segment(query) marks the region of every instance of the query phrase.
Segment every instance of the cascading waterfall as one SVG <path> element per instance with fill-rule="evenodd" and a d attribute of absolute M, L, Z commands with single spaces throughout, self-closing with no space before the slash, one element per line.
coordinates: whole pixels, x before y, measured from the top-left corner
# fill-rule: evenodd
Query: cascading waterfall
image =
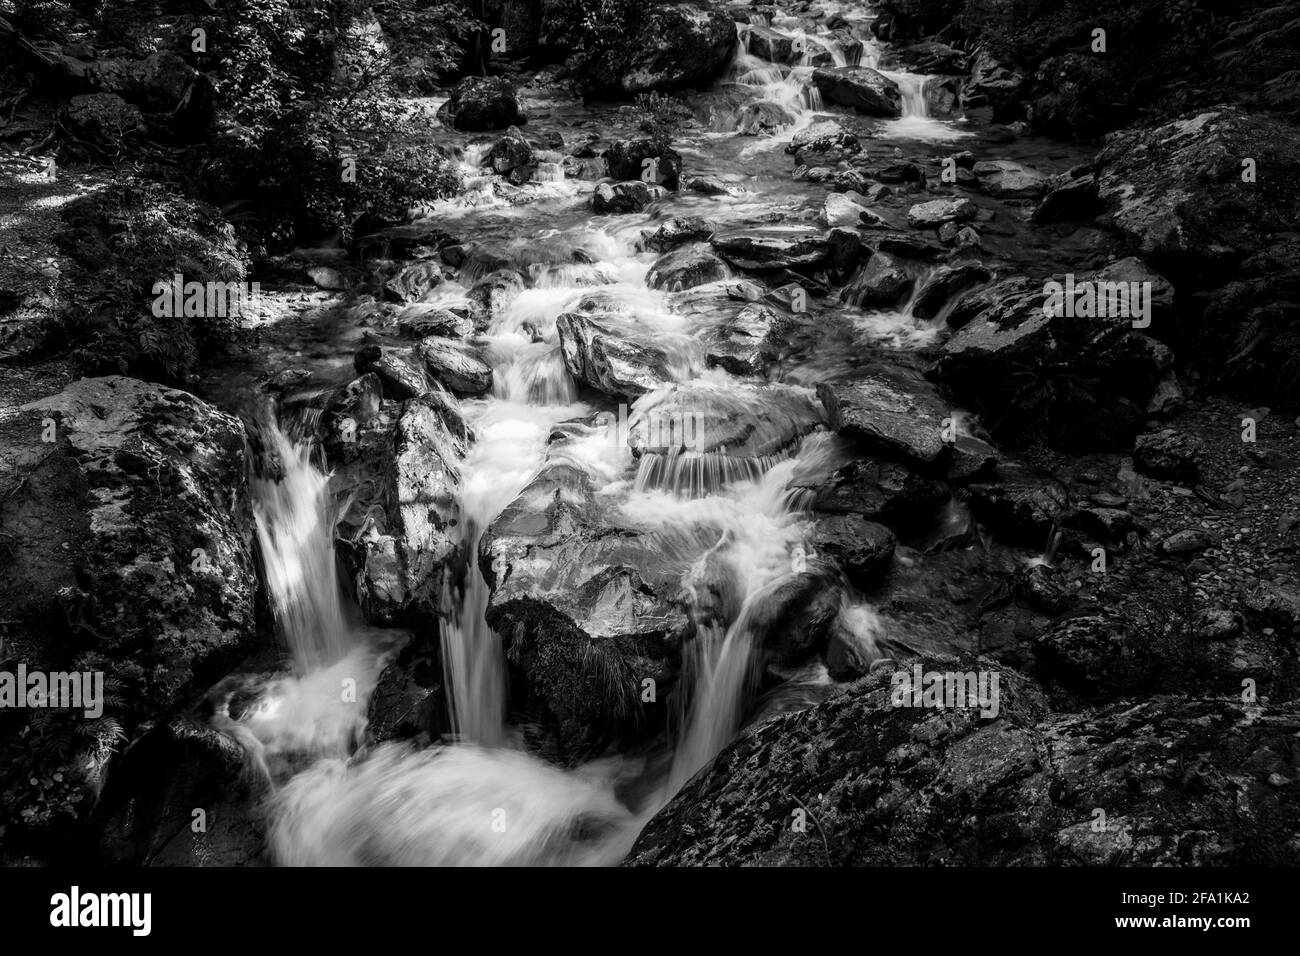
<path fill-rule="evenodd" d="M 268 421 L 262 431 L 282 464 L 283 476 L 279 481 L 264 478 L 254 479 L 253 492 L 257 532 L 273 609 L 291 653 L 295 671 L 300 676 L 334 664 L 350 650 L 351 627 L 345 616 L 337 577 L 327 476 L 313 461 L 313 448 L 309 443 L 292 441 L 277 422 Z"/>
<path fill-rule="evenodd" d="M 392 742 L 353 753 L 348 746 L 302 748 L 323 755 L 278 791 L 271 807 L 270 839 L 277 861 L 290 864 L 534 865 L 615 863 L 624 855 L 644 823 L 732 740 L 754 708 L 765 611 L 777 589 L 805 570 L 800 550 L 807 530 L 801 511 L 812 495 L 795 481 L 802 468 L 826 466 L 835 438 L 772 398 L 775 387 L 749 385 L 722 373 L 706 373 L 696 329 L 664 293 L 645 288 L 650 256 L 635 251 L 640 219 L 566 230 L 541 216 L 502 244 L 530 285 L 495 313 L 476 344 L 495 372 L 491 395 L 462 402 L 475 438 L 466 459 L 459 463 L 462 548 L 467 564 L 462 592 L 447 591 L 440 641 L 454 741 L 418 748 Z M 725 574 L 729 596 L 724 613 L 702 604 L 691 608 L 697 625 L 683 652 L 683 712 L 669 766 L 620 757 L 563 770 L 526 751 L 507 719 L 507 671 L 501 638 L 485 622 L 491 593 L 477 564 L 478 539 L 546 464 L 559 461 L 584 469 L 620 516 L 667 539 L 706 540 L 708 551 L 692 571 L 707 586 Z M 341 666 L 371 674 L 360 687 L 363 706 L 378 669 L 353 668 L 358 643 L 336 583 L 325 474 L 312 463 L 309 451 L 275 430 L 270 435 L 285 464 L 285 480 L 258 486 L 258 530 L 268 565 L 268 583 L 302 681 L 269 694 L 258 739 L 272 739 L 273 710 L 306 720 L 297 699 L 336 690 Z M 555 321 L 591 293 L 603 296 L 601 320 L 662 350 L 673 387 L 710 389 L 707 407 L 724 421 L 739 409 L 759 421 L 753 449 L 696 450 L 643 445 L 636 463 L 626 438 L 571 424 L 594 413 L 565 369 Z M 727 80 L 760 115 L 788 118 L 778 142 L 824 107 L 810 77 L 814 60 L 845 64 L 844 51 L 786 18 L 773 18 L 804 41 L 799 65 L 774 65 L 749 52 L 745 26 Z M 886 135 L 949 136 L 952 127 L 928 116 L 923 75 L 887 72 L 901 87 L 904 117 L 885 125 Z M 473 195 L 457 201 L 456 217 L 478 215 L 466 206 L 493 206 L 493 219 L 529 215 L 498 198 L 499 182 L 481 168 L 485 145 L 467 147 L 463 164 Z M 862 659 L 873 658 L 882 626 L 869 605 L 850 601 L 847 590 L 837 623 L 859 644 Z M 493 255 L 439 286 L 429 297 L 429 307 L 461 305 L 472 283 L 501 264 Z M 546 158 L 525 188 L 570 197 L 563 166 Z M 806 436 L 793 442 L 766 440 L 763 423 L 785 415 L 780 432 Z M 633 429 L 641 416 L 673 391 L 665 389 L 634 402 Z M 580 437 L 548 450 L 548 437 L 560 422 Z M 825 686 L 825 669 L 801 677 L 801 686 Z M 868 43 L 863 62 L 879 62 L 878 50 Z M 630 805 L 619 796 L 629 791 L 642 795 Z"/>

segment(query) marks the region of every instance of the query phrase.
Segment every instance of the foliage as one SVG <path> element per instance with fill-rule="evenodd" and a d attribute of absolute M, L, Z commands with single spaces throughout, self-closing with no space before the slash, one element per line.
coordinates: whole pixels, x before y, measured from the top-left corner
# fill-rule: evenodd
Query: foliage
<path fill-rule="evenodd" d="M 556 33 L 571 39 L 570 69 L 589 87 L 598 91 L 615 87 L 632 52 L 632 45 L 644 20 L 649 5 L 635 0 L 557 0 L 556 18 L 562 27 Z"/>
<path fill-rule="evenodd" d="M 459 184 L 452 165 L 440 152 L 420 142 L 420 128 L 412 111 L 394 98 L 396 88 L 417 86 L 455 62 L 461 51 L 456 37 L 468 34 L 474 22 L 442 3 L 421 10 L 395 1 L 375 7 L 376 15 L 390 26 L 381 32 L 362 3 L 346 0 L 302 9 L 295 0 L 246 0 L 234 15 L 235 42 L 224 62 L 219 95 L 228 112 L 213 180 L 224 189 L 213 199 L 241 199 L 263 219 L 268 245 L 283 246 L 297 241 L 301 234 L 341 233 L 345 238 L 362 217 L 386 221 L 399 219 L 409 207 L 453 192 Z M 345 175 L 349 157 L 355 160 L 355 176 Z"/>
<path fill-rule="evenodd" d="M 239 317 L 156 317 L 152 310 L 154 282 L 170 280 L 178 272 L 188 281 L 244 281 L 247 263 L 231 225 L 213 208 L 178 195 L 159 184 L 129 177 L 69 205 L 58 241 L 78 269 L 71 279 L 72 295 L 63 315 L 62 331 L 75 345 L 88 372 L 113 372 L 164 381 L 184 381 L 200 358 L 223 349 L 238 332 Z"/>
<path fill-rule="evenodd" d="M 667 148 L 678 134 L 684 121 L 692 117 L 690 109 L 678 98 L 655 91 L 636 95 L 634 108 L 637 115 L 639 128 L 646 133 L 656 142 Z"/>

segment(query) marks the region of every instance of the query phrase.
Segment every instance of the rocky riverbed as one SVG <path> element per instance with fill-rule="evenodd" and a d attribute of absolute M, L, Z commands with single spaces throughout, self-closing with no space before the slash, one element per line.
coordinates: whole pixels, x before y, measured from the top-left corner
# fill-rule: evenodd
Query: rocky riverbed
<path fill-rule="evenodd" d="M 32 331 L 69 232 L 84 251 L 93 224 L 37 213 L 0 240 L 48 267 L 6 272 L 8 362 L 0 368 L 6 481 L 0 488 L 1 665 L 107 671 L 113 698 L 98 724 L 0 715 L 10 764 L 0 836 L 7 863 L 77 857 L 129 863 L 586 863 L 643 865 L 1206 864 L 1300 862 L 1297 648 L 1300 631 L 1300 343 L 1295 328 L 1298 127 L 1270 104 L 1232 98 L 1098 133 L 1063 121 L 1070 89 L 993 52 L 979 24 L 891 0 L 880 3 L 670 4 L 655 13 L 634 59 L 593 99 L 570 72 L 531 53 L 413 103 L 461 175 L 460 191 L 349 240 L 270 254 L 250 265 L 263 290 L 244 320 L 246 345 L 206 364 L 184 390 L 120 375 L 78 378 L 68 357 L 35 348 Z M 908 674 L 969 675 L 999 695 L 978 705 L 897 693 Z M 36 209 L 58 192 L 15 155 L 5 204 Z M 675 95 L 669 120 L 625 102 L 648 91 Z M 1053 285 L 1103 294 L 1044 309 Z M 522 27 L 534 50 L 545 46 L 545 15 Z"/>

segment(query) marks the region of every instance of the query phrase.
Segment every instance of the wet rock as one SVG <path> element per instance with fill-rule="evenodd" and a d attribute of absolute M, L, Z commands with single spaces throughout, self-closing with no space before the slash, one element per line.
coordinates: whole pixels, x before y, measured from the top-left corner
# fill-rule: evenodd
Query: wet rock
<path fill-rule="evenodd" d="M 932 40 L 927 40 L 897 49 L 896 53 L 908 66 L 913 73 L 959 75 L 967 72 L 967 55 L 946 44 Z"/>
<path fill-rule="evenodd" d="M 941 437 L 942 421 L 948 410 L 921 384 L 908 381 L 881 370 L 844 385 L 821 384 L 816 391 L 826 408 L 832 428 L 845 437 L 861 442 L 865 447 L 923 465 L 932 465 L 945 455 L 947 448 Z"/>
<path fill-rule="evenodd" d="M 656 251 L 665 252 L 674 247 L 688 243 L 707 241 L 717 230 L 716 224 L 701 217 L 675 217 L 665 221 L 651 234 L 645 236 L 643 243 L 646 248 Z"/>
<path fill-rule="evenodd" d="M 453 392 L 474 395 L 481 394 L 491 389 L 493 378 L 492 368 L 460 345 L 438 337 L 430 337 L 421 341 L 417 347 L 417 353 L 430 374 Z"/>
<path fill-rule="evenodd" d="M 753 599 L 749 609 L 749 621 L 755 643 L 763 649 L 767 662 L 780 667 L 797 665 L 825 646 L 840 609 L 841 593 L 825 575 L 806 571 L 787 576 L 763 591 Z"/>
<path fill-rule="evenodd" d="M 756 136 L 765 133 L 774 133 L 781 129 L 795 125 L 796 117 L 788 110 L 779 104 L 768 101 L 760 101 L 743 106 L 737 118 L 736 130 L 742 135 Z"/>
<path fill-rule="evenodd" d="M 450 338 L 462 338 L 475 330 L 471 320 L 446 309 L 423 304 L 414 304 L 404 309 L 397 315 L 396 324 L 398 334 L 407 339 L 422 339 L 432 336 L 440 336 Z"/>
<path fill-rule="evenodd" d="M 458 82 L 452 90 L 449 98 L 438 111 L 438 120 L 463 131 L 481 131 L 507 128 L 525 123 L 527 119 L 521 100 L 511 82 L 504 77 L 494 76 L 467 76 Z"/>
<path fill-rule="evenodd" d="M 579 752 L 607 741 L 611 734 L 633 739 L 653 730 L 639 696 L 644 678 L 656 679 L 660 695 L 670 688 L 677 668 L 676 644 L 688 625 L 686 616 L 673 600 L 687 560 L 678 547 L 623 520 L 618 509 L 599 496 L 588 474 L 569 465 L 552 464 L 545 467 L 483 534 L 479 547 L 479 565 L 492 588 L 486 621 L 505 638 L 507 655 L 527 689 L 528 700 L 554 722 L 558 739 L 566 750 Z"/>
<path fill-rule="evenodd" d="M 400 401 L 423 395 L 429 391 L 430 383 L 423 369 L 395 350 L 375 345 L 367 345 L 358 350 L 354 357 L 354 366 L 359 373 L 374 373 L 382 384 L 385 397 Z"/>
<path fill-rule="evenodd" d="M 946 119 L 960 118 L 962 114 L 961 104 L 962 86 L 959 80 L 949 77 L 932 78 L 924 86 L 922 92 L 928 115 L 935 118 Z M 962 171 L 958 172 L 958 183 L 962 182 Z"/>
<path fill-rule="evenodd" d="M 386 625 L 430 626 L 439 618 L 447 572 L 459 546 L 459 463 L 467 450 L 469 435 L 454 399 L 440 389 L 404 403 L 381 465 L 377 507 L 369 507 L 353 539 L 340 543 L 343 555 L 353 568 L 357 600 L 370 621 Z"/>
<path fill-rule="evenodd" d="M 1133 456 L 1135 466 L 1145 473 L 1156 477 L 1185 482 L 1194 482 L 1199 474 L 1200 464 L 1206 454 L 1203 443 L 1193 436 L 1168 428 L 1138 436 L 1135 444 Z"/>
<path fill-rule="evenodd" d="M 993 275 L 981 264 L 975 262 L 941 266 L 926 278 L 912 305 L 912 314 L 919 319 L 932 319 L 939 315 L 943 308 L 951 299 L 973 287 L 989 282 Z"/>
<path fill-rule="evenodd" d="M 490 166 L 494 172 L 505 177 L 514 185 L 519 186 L 529 181 L 537 170 L 538 158 L 535 151 L 519 129 L 511 128 L 506 136 L 496 142 L 484 158 L 484 165 Z"/>
<path fill-rule="evenodd" d="M 901 115 L 901 94 L 897 84 L 875 70 L 865 67 L 846 66 L 832 69 L 814 69 L 812 76 L 813 85 L 831 102 L 853 108 L 868 115 L 886 117 L 897 117 Z"/>
<path fill-rule="evenodd" d="M 467 294 L 467 298 L 479 307 L 489 316 L 500 315 L 528 284 L 523 275 L 515 269 L 501 269 L 490 274 L 474 283 Z"/>
<path fill-rule="evenodd" d="M 711 241 L 714 251 L 734 267 L 749 271 L 769 271 L 783 269 L 798 271 L 813 269 L 827 262 L 829 251 L 825 238 L 819 235 L 769 234 L 740 233 L 714 236 Z"/>
<path fill-rule="evenodd" d="M 1024 467 L 1013 463 L 999 465 L 997 481 L 971 484 L 966 492 L 969 505 L 976 518 L 1001 539 L 1031 547 L 1045 547 L 1068 512 L 1069 496 L 1063 484 L 1053 478 L 1038 475 Z"/>
<path fill-rule="evenodd" d="M 606 162 L 610 177 L 619 181 L 640 181 L 673 189 L 677 188 L 682 168 L 682 158 L 678 152 L 652 139 L 617 140 L 602 155 Z"/>
<path fill-rule="evenodd" d="M 858 154 L 861 150 L 858 138 L 839 124 L 832 121 L 818 121 L 794 134 L 786 149 L 786 153 L 793 153 L 798 164 L 811 166 L 831 165 Z"/>
<path fill-rule="evenodd" d="M 638 212 L 664 195 L 663 187 L 653 186 L 637 180 L 611 184 L 605 183 L 598 184 L 593 193 L 592 206 L 594 212 L 621 214 Z"/>
<path fill-rule="evenodd" d="M 645 454 L 673 452 L 684 446 L 693 453 L 718 455 L 752 466 L 792 450 L 798 441 L 822 422 L 820 411 L 807 390 L 783 384 L 718 384 L 697 381 L 669 386 L 639 403 L 629 422 L 627 442 L 638 459 Z M 752 469 L 742 475 L 750 480 L 761 471 Z"/>
<path fill-rule="evenodd" d="M 794 50 L 794 37 L 765 26 L 751 25 L 746 33 L 746 50 L 754 55 L 773 63 L 795 64 L 799 59 Z"/>
<path fill-rule="evenodd" d="M 424 301 L 427 295 L 443 282 L 443 274 L 438 264 L 426 261 L 414 263 L 405 267 L 396 275 L 384 283 L 385 296 L 393 301 L 411 303 Z"/>
<path fill-rule="evenodd" d="M 653 289 L 680 291 L 707 283 L 724 280 L 730 276 L 730 271 L 722 260 L 713 254 L 706 243 L 698 243 L 668 251 L 654 262 L 647 273 L 646 284 Z"/>
<path fill-rule="evenodd" d="M 914 205 L 907 211 L 908 223 L 915 228 L 936 228 L 945 223 L 970 221 L 975 218 L 978 210 L 976 206 L 971 200 L 962 198 L 938 199 Z"/>
<path fill-rule="evenodd" d="M 737 312 L 735 316 L 709 332 L 706 337 L 706 364 L 711 367 L 720 367 L 737 376 L 761 375 L 765 372 L 767 364 L 775 358 L 777 350 L 771 337 L 775 326 L 779 326 L 778 316 L 770 309 L 761 305 L 749 305 Z"/>
<path fill-rule="evenodd" d="M 868 591 L 879 583 L 891 565 L 897 539 L 893 532 L 883 525 L 870 521 L 858 514 L 849 513 L 822 517 L 817 520 L 812 541 L 818 557 L 832 557 L 856 587 Z"/>
<path fill-rule="evenodd" d="M 863 266 L 841 293 L 841 299 L 863 307 L 893 307 L 911 290 L 915 279 L 900 260 L 887 253 L 877 252 Z"/>
<path fill-rule="evenodd" d="M 708 196 L 721 197 L 734 197 L 740 195 L 744 190 L 728 184 L 716 176 L 688 176 L 681 179 L 682 188 L 688 191 Z"/>
<path fill-rule="evenodd" d="M 1048 187 L 1048 179 L 1047 175 L 1015 162 L 1004 160 L 975 162 L 972 170 L 979 179 L 980 188 L 988 195 L 1001 199 L 1019 199 L 1036 198 L 1044 194 Z"/>
<path fill-rule="evenodd" d="M 1055 615 L 1060 613 L 1073 603 L 1074 599 L 1072 594 L 1059 579 L 1057 574 L 1051 567 L 1039 564 L 1027 569 L 1016 583 L 1017 595 L 1031 608 L 1045 614 Z"/>
<path fill-rule="evenodd" d="M 946 342 L 932 374 L 962 403 L 995 422 L 995 438 L 1017 441 L 1032 433 L 1044 435 L 1049 441 L 1067 447 L 1122 447 L 1141 424 L 1149 396 L 1173 357 L 1166 347 L 1135 330 L 1127 317 L 1048 314 L 1045 284 L 1017 277 L 969 293 L 955 305 L 947 321 L 960 329 Z M 1063 387 L 1062 374 L 1070 375 L 1070 387 Z"/>
<path fill-rule="evenodd" d="M 950 457 L 945 478 L 951 484 L 962 484 L 992 478 L 1001 459 L 996 449 L 985 441 L 969 435 L 960 434 L 951 445 Z"/>
<path fill-rule="evenodd" d="M 869 165 L 861 166 L 859 172 L 881 183 L 894 184 L 921 183 L 925 181 L 925 173 L 918 164 L 911 162 L 893 162 L 877 165 Z"/>
<path fill-rule="evenodd" d="M 556 323 L 566 368 L 575 379 L 597 390 L 616 396 L 635 397 L 659 387 L 670 380 L 667 355 L 646 336 L 639 334 L 628 317 L 614 313 L 565 312 L 559 316 Z"/>
<path fill-rule="evenodd" d="M 830 227 L 885 226 L 884 220 L 862 204 L 863 197 L 855 191 L 831 193 L 827 196 L 819 218 L 822 223 Z"/>
<path fill-rule="evenodd" d="M 930 522 L 935 511 L 949 499 L 949 493 L 940 482 L 916 474 L 907 466 L 897 462 L 863 459 L 840 467 L 825 480 L 818 478 L 792 481 L 792 487 L 805 488 L 813 492 L 812 504 L 813 510 L 834 514 L 856 514 L 899 530 L 912 530 Z"/>

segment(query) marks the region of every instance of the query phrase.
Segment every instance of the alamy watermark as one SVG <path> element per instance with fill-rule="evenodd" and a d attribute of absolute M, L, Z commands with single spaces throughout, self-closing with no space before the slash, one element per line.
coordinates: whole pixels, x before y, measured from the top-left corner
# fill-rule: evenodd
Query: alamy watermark
<path fill-rule="evenodd" d="M 684 449 L 694 451 L 704 450 L 705 417 L 703 413 L 661 412 L 653 409 L 638 416 L 634 423 L 629 421 L 627 404 L 620 404 L 617 416 L 610 412 L 601 412 L 594 418 L 595 426 L 605 432 L 608 441 L 615 446 L 627 445 L 633 429 L 637 432 L 638 444 L 648 449 Z"/>
<path fill-rule="evenodd" d="M 152 287 L 153 298 L 152 311 L 154 316 L 160 318 L 191 317 L 222 318 L 244 316 L 261 291 L 259 282 L 185 281 L 183 275 L 176 273 L 170 281 L 158 280 Z"/>
<path fill-rule="evenodd" d="M 86 718 L 96 719 L 103 715 L 104 699 L 104 673 L 100 671 L 90 672 L 49 672 L 38 670 L 29 671 L 25 664 L 19 664 L 16 672 L 0 671 L 0 709 L 44 708 L 81 709 Z"/>
<path fill-rule="evenodd" d="M 1054 279 L 1045 283 L 1043 311 L 1046 317 L 1066 316 L 1071 317 L 1111 317 L 1132 318 L 1134 328 L 1148 328 L 1151 323 L 1151 283 L 1101 280 L 1087 280 L 1076 282 L 1073 274 L 1066 274 L 1064 285 Z"/>
<path fill-rule="evenodd" d="M 999 712 L 999 676 L 998 672 L 980 671 L 954 672 L 924 671 L 918 662 L 910 671 L 903 670 L 895 671 L 891 678 L 891 704 L 896 707 L 913 707 L 978 709 L 980 717 L 995 718 Z"/>

